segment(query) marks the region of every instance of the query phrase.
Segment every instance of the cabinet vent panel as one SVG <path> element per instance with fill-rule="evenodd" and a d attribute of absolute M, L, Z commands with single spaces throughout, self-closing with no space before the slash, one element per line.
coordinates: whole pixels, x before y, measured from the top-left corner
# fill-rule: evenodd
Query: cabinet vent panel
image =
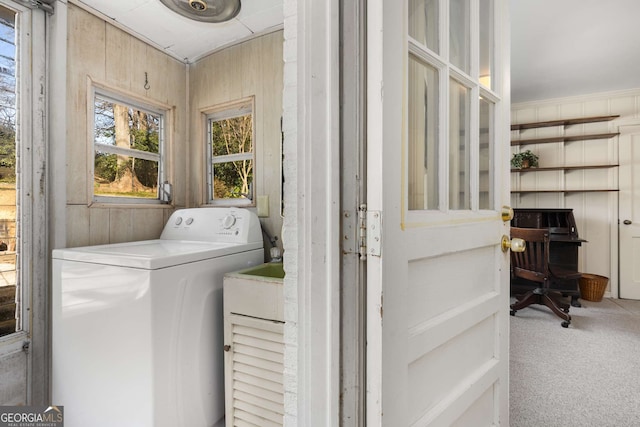
<path fill-rule="evenodd" d="M 242 335 L 246 336 L 255 337 L 263 340 L 267 340 L 279 343 L 283 343 L 283 337 L 282 333 L 275 332 L 270 329 L 276 329 L 283 330 L 282 323 L 280 322 L 273 322 L 265 320 L 261 320 L 264 322 L 267 322 L 271 324 L 271 328 L 267 329 L 258 328 L 246 326 L 245 325 L 233 324 L 233 335 Z"/>
<path fill-rule="evenodd" d="M 231 352 L 229 356 L 231 363 L 230 379 L 232 378 L 231 390 L 226 391 L 231 396 L 232 413 L 233 425 L 238 427 L 247 426 L 269 427 L 283 425 L 284 407 L 284 391 L 283 382 L 284 362 L 283 323 L 249 317 L 232 315 L 231 330 Z"/>
<path fill-rule="evenodd" d="M 239 427 L 281 427 L 283 424 L 283 422 L 273 422 L 268 420 L 244 411 L 236 409 L 234 420 L 234 426 Z"/>
<path fill-rule="evenodd" d="M 253 386 L 268 391 L 266 392 L 283 393 L 284 390 L 282 381 L 274 381 L 261 377 L 246 374 L 242 372 L 235 371 L 233 374 L 234 382 L 249 384 Z"/>
<path fill-rule="evenodd" d="M 262 333 L 258 333 L 254 330 L 252 331 L 245 327 L 239 327 L 234 324 L 233 331 L 233 341 L 237 343 L 249 345 L 259 348 L 264 348 L 271 351 L 279 353 L 284 353 L 284 344 L 282 340 L 282 335 L 279 336 L 270 332 L 264 331 L 259 331 Z"/>
<path fill-rule="evenodd" d="M 262 359 L 262 358 L 250 356 L 246 354 L 236 354 L 234 349 L 233 359 L 234 363 L 240 363 L 245 364 L 274 372 L 283 372 L 283 364 Z"/>
<path fill-rule="evenodd" d="M 283 405 L 276 402 L 270 401 L 262 397 L 257 396 L 242 392 L 234 389 L 233 396 L 236 403 L 236 408 L 241 408 L 245 410 L 252 407 L 252 413 L 262 416 L 264 418 L 274 421 L 278 421 L 283 414 L 284 410 Z"/>
<path fill-rule="evenodd" d="M 234 345 L 235 353 L 245 355 L 252 357 L 263 359 L 263 360 L 277 363 L 282 364 L 284 359 L 283 353 L 275 352 L 269 350 L 261 347 L 257 347 L 248 345 L 240 344 L 234 341 Z"/>
<path fill-rule="evenodd" d="M 234 362 L 234 373 L 242 373 L 278 383 L 283 385 L 283 375 L 282 370 L 279 371 L 267 370 L 235 361 Z"/>
<path fill-rule="evenodd" d="M 273 402 L 279 405 L 284 405 L 284 397 L 283 390 L 282 386 L 275 390 L 271 390 L 255 385 L 255 382 L 247 383 L 248 382 L 234 381 L 234 390 L 251 395 L 262 398 L 271 402 Z M 259 382 L 259 379 L 256 379 L 256 382 Z"/>
<path fill-rule="evenodd" d="M 264 339 L 264 337 L 256 337 L 239 334 L 234 330 L 234 342 L 236 345 L 240 344 L 263 349 L 268 350 L 272 352 L 277 353 L 282 355 L 284 352 L 284 343 L 280 341 L 281 342 L 277 342 L 270 340 Z"/>
<path fill-rule="evenodd" d="M 236 418 L 234 420 L 233 426 L 236 427 L 261 427 L 259 426 L 258 426 L 254 423 L 250 423 L 240 419 Z"/>

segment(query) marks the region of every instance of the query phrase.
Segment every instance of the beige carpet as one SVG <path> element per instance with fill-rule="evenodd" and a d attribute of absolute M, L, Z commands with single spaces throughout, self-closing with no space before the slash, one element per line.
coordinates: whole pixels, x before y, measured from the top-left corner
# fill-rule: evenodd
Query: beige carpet
<path fill-rule="evenodd" d="M 561 320 L 543 306 L 531 306 L 519 311 L 511 318 L 510 367 L 510 427 L 640 427 L 640 301 L 606 299 L 598 303 L 581 300 L 583 308 L 571 307 L 572 324 L 566 329 L 560 326 Z"/>

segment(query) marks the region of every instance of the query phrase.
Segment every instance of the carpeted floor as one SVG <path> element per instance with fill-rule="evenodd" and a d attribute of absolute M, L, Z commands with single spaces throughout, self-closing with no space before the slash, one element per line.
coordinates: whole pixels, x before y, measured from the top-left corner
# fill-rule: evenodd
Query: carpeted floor
<path fill-rule="evenodd" d="M 598 303 L 581 300 L 583 308 L 570 307 L 572 322 L 568 329 L 562 328 L 560 319 L 547 308 L 540 306 L 530 306 L 517 312 L 510 320 L 510 427 L 640 427 L 640 301 L 605 299 Z"/>

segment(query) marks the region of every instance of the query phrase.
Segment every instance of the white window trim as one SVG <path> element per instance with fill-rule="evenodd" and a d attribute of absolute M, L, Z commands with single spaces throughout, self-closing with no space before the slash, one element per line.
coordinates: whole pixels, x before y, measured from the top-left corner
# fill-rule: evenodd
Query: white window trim
<path fill-rule="evenodd" d="M 205 128 L 204 137 L 205 139 L 204 144 L 206 167 L 206 177 L 205 196 L 206 204 L 209 205 L 228 207 L 240 206 L 245 207 L 251 207 L 256 205 L 255 199 L 256 191 L 256 146 L 255 97 L 251 96 L 214 107 L 203 111 Z M 252 129 L 253 149 L 251 153 L 240 153 L 213 157 L 210 147 L 211 137 L 211 132 L 209 124 L 212 120 L 217 121 L 242 116 L 248 114 L 252 114 Z M 253 166 L 252 199 L 232 198 L 221 199 L 213 197 L 213 165 L 238 160 L 253 160 Z"/>
<path fill-rule="evenodd" d="M 167 148 L 168 132 L 167 125 L 170 121 L 171 107 L 148 99 L 142 99 L 129 93 L 112 88 L 89 79 L 88 102 L 88 128 L 90 149 L 88 151 L 88 162 L 89 168 L 88 175 L 88 194 L 89 206 L 98 204 L 115 205 L 160 205 L 168 203 L 160 199 L 160 190 L 163 182 L 168 182 L 168 152 Z M 132 149 L 128 149 L 95 142 L 95 124 L 94 120 L 95 114 L 95 96 L 117 103 L 128 105 L 149 113 L 160 115 L 159 138 L 159 154 Z M 96 147 L 100 147 L 100 151 L 129 156 L 140 159 L 158 162 L 158 193 L 155 199 L 133 197 L 101 196 L 94 194 L 94 168 Z"/>

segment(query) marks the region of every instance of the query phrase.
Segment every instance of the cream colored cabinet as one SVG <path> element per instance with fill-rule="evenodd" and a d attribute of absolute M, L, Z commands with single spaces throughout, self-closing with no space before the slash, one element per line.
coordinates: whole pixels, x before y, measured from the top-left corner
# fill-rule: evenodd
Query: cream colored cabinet
<path fill-rule="evenodd" d="M 263 276 L 264 268 L 274 266 L 265 264 L 251 269 L 225 275 L 223 293 L 224 309 L 225 393 L 226 426 L 254 426 L 267 427 L 283 425 L 284 403 L 283 375 L 284 357 L 284 303 L 281 278 Z"/>

